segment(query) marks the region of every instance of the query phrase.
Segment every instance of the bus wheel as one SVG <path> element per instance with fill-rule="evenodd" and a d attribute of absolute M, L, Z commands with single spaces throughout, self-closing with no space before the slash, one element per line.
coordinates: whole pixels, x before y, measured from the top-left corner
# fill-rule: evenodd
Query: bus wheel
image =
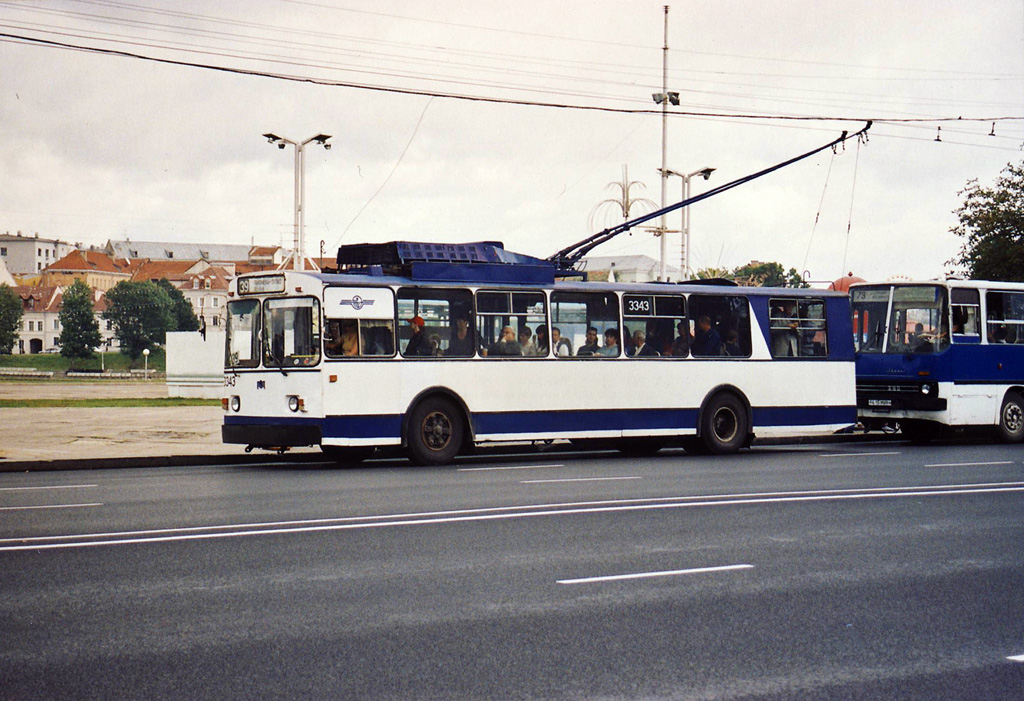
<path fill-rule="evenodd" d="M 341 465 L 357 465 L 369 457 L 373 451 L 372 447 L 321 446 L 321 451 L 328 459 L 332 460 Z"/>
<path fill-rule="evenodd" d="M 463 441 L 464 423 L 460 412 L 451 401 L 440 398 L 428 398 L 416 406 L 411 415 L 409 425 L 408 446 L 410 458 L 418 465 L 436 465 L 450 463 L 458 453 Z"/>
<path fill-rule="evenodd" d="M 701 416 L 701 440 L 711 454 L 724 454 L 737 452 L 745 443 L 749 429 L 746 409 L 740 399 L 733 394 L 723 392 L 713 397 L 708 403 Z"/>
<path fill-rule="evenodd" d="M 1004 399 L 1000 413 L 1000 419 L 998 427 L 998 433 L 1000 440 L 1006 443 L 1017 443 L 1024 439 L 1024 400 L 1015 392 L 1009 392 Z"/>

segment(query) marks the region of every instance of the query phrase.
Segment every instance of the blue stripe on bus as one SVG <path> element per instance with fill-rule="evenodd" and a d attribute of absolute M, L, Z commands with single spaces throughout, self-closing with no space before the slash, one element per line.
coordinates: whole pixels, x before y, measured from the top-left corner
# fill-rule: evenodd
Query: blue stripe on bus
<path fill-rule="evenodd" d="M 677 429 L 694 430 L 697 425 L 698 409 L 678 409 L 589 410 L 474 413 L 475 432 L 482 435 L 521 435 L 535 433 L 576 433 L 590 431 L 632 431 Z M 323 419 L 296 417 L 261 417 L 225 416 L 225 425 L 287 425 L 320 424 L 324 438 L 397 438 L 401 436 L 402 415 L 364 415 L 360 416 L 330 416 Z M 816 407 L 755 407 L 753 411 L 754 427 L 852 424 L 856 422 L 856 406 L 820 406 Z"/>

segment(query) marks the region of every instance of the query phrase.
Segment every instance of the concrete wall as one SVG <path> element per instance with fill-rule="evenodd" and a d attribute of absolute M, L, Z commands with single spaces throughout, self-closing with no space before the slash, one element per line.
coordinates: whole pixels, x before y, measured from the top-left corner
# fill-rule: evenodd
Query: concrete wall
<path fill-rule="evenodd" d="M 223 393 L 223 376 L 225 345 L 225 332 L 208 328 L 205 341 L 198 332 L 172 332 L 167 334 L 166 345 L 166 380 L 169 397 L 191 397 L 220 398 Z"/>

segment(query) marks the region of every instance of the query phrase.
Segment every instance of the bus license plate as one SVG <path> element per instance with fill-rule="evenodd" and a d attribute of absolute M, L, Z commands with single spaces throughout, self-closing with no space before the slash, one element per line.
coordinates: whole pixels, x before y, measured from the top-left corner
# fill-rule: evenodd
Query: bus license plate
<path fill-rule="evenodd" d="M 892 399 L 868 399 L 868 406 L 877 411 L 884 411 L 890 409 L 892 405 Z"/>

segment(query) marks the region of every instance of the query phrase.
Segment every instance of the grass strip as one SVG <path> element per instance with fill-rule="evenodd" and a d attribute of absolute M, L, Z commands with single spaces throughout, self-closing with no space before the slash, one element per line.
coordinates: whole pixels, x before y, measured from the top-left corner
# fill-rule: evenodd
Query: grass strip
<path fill-rule="evenodd" d="M 0 409 L 19 408 L 111 408 L 134 407 L 177 407 L 200 406 L 221 406 L 221 399 L 193 398 L 175 398 L 162 397 L 158 398 L 71 398 L 63 399 L 59 398 L 47 399 L 0 399 Z"/>

